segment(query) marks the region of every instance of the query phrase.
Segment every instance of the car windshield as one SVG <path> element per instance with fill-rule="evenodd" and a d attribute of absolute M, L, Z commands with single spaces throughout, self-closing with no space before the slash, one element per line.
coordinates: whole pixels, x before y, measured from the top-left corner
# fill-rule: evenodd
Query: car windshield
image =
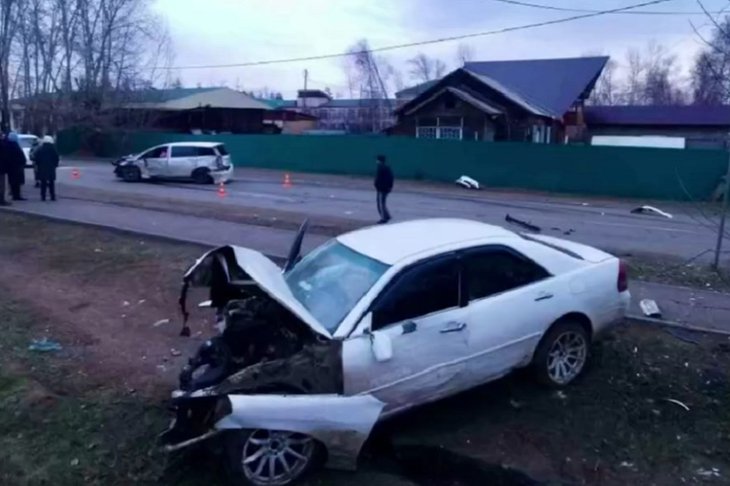
<path fill-rule="evenodd" d="M 370 289 L 389 267 L 385 264 L 361 254 L 336 241 L 332 240 L 316 249 L 307 255 L 290 271 L 285 276 L 287 283 L 296 299 L 330 332 L 334 333 L 340 323 L 354 306 Z"/>

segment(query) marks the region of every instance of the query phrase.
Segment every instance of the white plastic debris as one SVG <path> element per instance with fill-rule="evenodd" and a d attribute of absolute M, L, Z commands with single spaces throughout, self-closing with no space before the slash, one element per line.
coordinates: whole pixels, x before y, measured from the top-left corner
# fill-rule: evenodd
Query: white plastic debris
<path fill-rule="evenodd" d="M 162 325 L 167 324 L 170 322 L 170 319 L 162 319 L 160 320 L 159 320 L 153 324 L 153 327 L 158 327 Z"/>
<path fill-rule="evenodd" d="M 480 189 L 480 185 L 478 181 L 465 175 L 460 176 L 455 182 L 456 184 L 468 189 L 473 189 L 478 190 Z"/>
<path fill-rule="evenodd" d="M 631 213 L 638 214 L 649 214 L 658 215 L 670 219 L 674 218 L 672 214 L 665 212 L 657 208 L 652 206 L 644 205 L 631 210 Z"/>
<path fill-rule="evenodd" d="M 669 398 L 665 398 L 664 400 L 670 403 L 672 403 L 681 407 L 687 411 L 689 413 L 690 409 L 687 405 L 680 401 L 675 399 Z"/>
<path fill-rule="evenodd" d="M 719 470 L 720 469 L 712 467 L 714 468 L 707 469 L 701 468 L 696 471 L 697 475 L 699 476 L 708 478 L 713 477 L 717 477 L 717 478 L 721 477 L 721 475 Z"/>
<path fill-rule="evenodd" d="M 654 300 L 650 299 L 644 299 L 640 301 L 639 305 L 643 313 L 648 317 L 657 318 L 661 318 L 661 312 L 657 304 Z"/>

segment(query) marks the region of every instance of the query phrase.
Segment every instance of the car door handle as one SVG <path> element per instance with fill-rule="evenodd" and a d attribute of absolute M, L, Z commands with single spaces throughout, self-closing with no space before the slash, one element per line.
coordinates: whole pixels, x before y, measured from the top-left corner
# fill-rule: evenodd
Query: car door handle
<path fill-rule="evenodd" d="M 459 332 L 464 330 L 468 325 L 464 322 L 450 321 L 452 322 L 447 323 L 445 327 L 441 329 L 440 333 L 446 333 Z"/>
<path fill-rule="evenodd" d="M 537 302 L 551 299 L 555 296 L 551 293 L 547 292 L 541 292 L 534 300 Z"/>

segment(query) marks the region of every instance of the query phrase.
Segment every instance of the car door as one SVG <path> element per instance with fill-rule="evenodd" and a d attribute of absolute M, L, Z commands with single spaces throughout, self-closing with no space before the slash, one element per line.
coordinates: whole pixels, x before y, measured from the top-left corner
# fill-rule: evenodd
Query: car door
<path fill-rule="evenodd" d="M 377 361 L 373 349 L 373 336 L 366 332 L 348 338 L 343 345 L 343 362 L 345 393 L 349 395 L 371 393 L 385 403 L 385 413 L 391 413 L 452 394 L 462 388 L 464 362 L 469 332 L 465 322 L 467 311 L 462 304 L 460 266 L 455 255 L 438 258 L 404 269 L 383 290 L 372 306 L 372 334 L 382 333 L 392 342 L 392 357 L 386 361 Z"/>
<path fill-rule="evenodd" d="M 180 145 L 172 146 L 169 170 L 170 177 L 182 178 L 190 177 L 196 167 L 198 154 L 197 147 Z"/>
<path fill-rule="evenodd" d="M 566 289 L 556 288 L 556 281 L 544 268 L 511 248 L 499 246 L 480 248 L 466 251 L 461 254 L 464 271 L 464 289 L 469 302 L 466 322 L 470 329 L 466 369 L 472 386 L 495 379 L 522 365 L 528 364 L 541 337 L 550 324 L 560 317 L 561 301 L 566 297 L 560 294 Z"/>
<path fill-rule="evenodd" d="M 161 147 L 156 147 L 146 152 L 140 156 L 144 169 L 150 177 L 169 177 L 168 169 L 169 155 L 169 146 L 159 146 Z"/>

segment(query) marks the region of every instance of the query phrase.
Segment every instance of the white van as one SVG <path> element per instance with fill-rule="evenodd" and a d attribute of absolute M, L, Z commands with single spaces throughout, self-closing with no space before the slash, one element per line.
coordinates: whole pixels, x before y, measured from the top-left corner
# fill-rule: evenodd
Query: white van
<path fill-rule="evenodd" d="M 114 162 L 115 167 L 114 172 L 116 176 L 127 182 L 138 182 L 142 180 L 163 179 L 191 180 L 200 184 L 225 183 L 232 179 L 233 173 L 233 167 L 230 155 L 222 142 L 180 142 L 165 144 L 153 147 L 140 153 L 124 157 Z"/>

